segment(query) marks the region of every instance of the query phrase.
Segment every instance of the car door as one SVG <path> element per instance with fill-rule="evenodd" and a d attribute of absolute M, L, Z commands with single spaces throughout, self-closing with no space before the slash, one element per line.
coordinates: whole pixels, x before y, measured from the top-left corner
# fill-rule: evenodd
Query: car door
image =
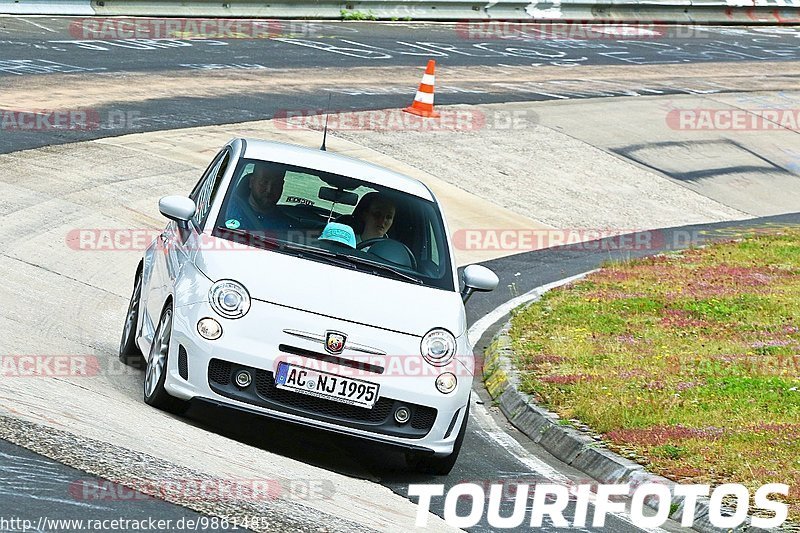
<path fill-rule="evenodd" d="M 190 195 L 196 206 L 195 214 L 189 222 L 188 227 L 183 233 L 175 234 L 174 254 L 168 256 L 168 274 L 174 286 L 174 281 L 187 261 L 193 261 L 196 254 L 203 245 L 203 230 L 224 175 L 230 164 L 232 155 L 230 148 L 226 147 L 221 153 L 218 160 L 211 168 L 211 172 L 200 181 Z"/>
<path fill-rule="evenodd" d="M 153 255 L 153 263 L 147 309 L 151 322 L 157 321 L 167 298 L 173 293 L 173 289 L 185 263 L 192 260 L 193 254 L 201 244 L 200 231 L 204 217 L 208 215 L 208 210 L 221 178 L 230 160 L 230 151 L 227 147 L 220 151 L 206 170 L 190 195 L 197 207 L 194 217 L 183 228 L 171 220 L 157 239 Z"/>

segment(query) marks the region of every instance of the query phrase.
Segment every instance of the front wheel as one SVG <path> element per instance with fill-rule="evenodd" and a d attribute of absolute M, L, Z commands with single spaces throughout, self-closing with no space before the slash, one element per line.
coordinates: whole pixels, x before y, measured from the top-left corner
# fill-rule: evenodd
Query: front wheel
<path fill-rule="evenodd" d="M 454 467 L 464 440 L 465 436 L 469 411 L 469 404 L 465 407 L 466 411 L 456 439 L 452 453 L 446 457 L 426 456 L 416 456 L 413 461 L 413 469 L 420 473 L 441 476 L 448 475 Z"/>
<path fill-rule="evenodd" d="M 172 396 L 167 392 L 164 386 L 168 370 L 168 359 L 172 329 L 173 310 L 170 304 L 163 311 L 154 336 L 146 368 L 143 393 L 145 403 L 162 410 L 176 414 L 182 414 L 188 407 L 188 402 Z"/>
<path fill-rule="evenodd" d="M 119 360 L 126 365 L 142 369 L 145 363 L 143 355 L 136 342 L 136 330 L 138 322 L 142 288 L 142 278 L 141 271 L 138 271 L 134 281 L 134 287 L 127 311 L 119 348 Z"/>

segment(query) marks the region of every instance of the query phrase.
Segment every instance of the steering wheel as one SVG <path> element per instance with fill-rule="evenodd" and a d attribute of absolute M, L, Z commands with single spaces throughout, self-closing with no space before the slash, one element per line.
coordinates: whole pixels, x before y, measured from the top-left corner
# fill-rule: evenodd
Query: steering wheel
<path fill-rule="evenodd" d="M 367 248 L 378 243 L 390 243 L 393 245 L 400 245 L 407 254 L 411 264 L 411 268 L 416 271 L 418 267 L 416 259 L 414 255 L 408 247 L 403 243 L 399 241 L 382 237 L 367 239 L 357 244 L 356 248 L 359 249 Z M 392 260 L 392 259 L 384 257 L 378 254 L 374 254 L 379 257 L 397 265 L 406 266 L 401 263 Z"/>

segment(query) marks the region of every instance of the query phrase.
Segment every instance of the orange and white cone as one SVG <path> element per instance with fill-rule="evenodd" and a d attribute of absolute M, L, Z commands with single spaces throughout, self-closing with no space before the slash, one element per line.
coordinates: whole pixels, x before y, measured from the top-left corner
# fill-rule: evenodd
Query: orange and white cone
<path fill-rule="evenodd" d="M 433 118 L 437 118 L 441 115 L 434 111 L 434 106 L 435 60 L 429 60 L 424 74 L 413 102 L 411 106 L 407 107 L 403 111 L 423 117 Z"/>

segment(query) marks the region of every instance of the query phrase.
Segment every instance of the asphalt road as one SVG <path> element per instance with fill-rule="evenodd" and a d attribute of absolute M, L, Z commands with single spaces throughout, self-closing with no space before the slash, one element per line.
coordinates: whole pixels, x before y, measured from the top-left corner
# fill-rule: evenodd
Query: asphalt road
<path fill-rule="evenodd" d="M 547 26 L 474 27 L 464 24 L 392 24 L 273 22 L 264 31 L 245 30 L 240 39 L 200 39 L 190 30 L 177 33 L 182 39 L 151 39 L 148 35 L 162 35 L 155 26 L 130 38 L 120 23 L 97 27 L 81 18 L 0 18 L 0 92 L 27 84 L 34 86 L 45 83 L 48 75 L 68 75 L 68 80 L 121 79 L 136 73 L 202 76 L 235 70 L 230 94 L 150 98 L 137 102 L 116 101 L 92 108 L 101 119 L 97 127 L 78 130 L 19 131 L 0 126 L 0 153 L 135 132 L 237 122 L 271 118 L 279 111 L 326 108 L 329 93 L 333 95 L 332 108 L 354 110 L 395 108 L 409 104 L 418 81 L 395 83 L 382 77 L 372 87 L 348 86 L 345 75 L 330 83 L 317 81 L 321 75 L 350 69 L 407 67 L 419 77 L 428 58 L 436 59 L 438 69 L 484 69 L 481 76 L 452 83 L 439 76 L 436 99 L 437 104 L 471 104 L 614 95 L 700 93 L 725 89 L 708 80 L 682 80 L 650 86 L 602 85 L 575 92 L 556 86 L 508 85 L 505 78 L 521 69 L 536 78 L 533 68 L 550 67 L 563 70 L 566 82 L 575 78 L 575 66 L 657 67 L 712 63 L 783 62 L 800 60 L 800 30 L 792 28 L 679 27 L 665 28 L 626 26 L 613 29 L 569 29 Z M 236 86 L 236 76 L 244 72 L 280 75 L 297 73 L 297 80 L 284 86 L 242 92 Z M 136 117 L 121 125 L 112 116 Z"/>
<path fill-rule="evenodd" d="M 311 78 L 317 69 L 339 69 L 369 66 L 419 66 L 429 57 L 435 57 L 442 66 L 552 65 L 658 65 L 690 62 L 785 61 L 800 59 L 800 34 L 790 29 L 708 28 L 686 37 L 641 35 L 638 39 L 575 41 L 534 38 L 527 41 L 465 38 L 454 25 L 415 25 L 323 24 L 277 29 L 272 39 L 146 41 L 142 39 L 92 40 L 76 38 L 73 20 L 42 18 L 26 20 L 9 18 L 0 21 L 0 87 L 17 87 L 48 83 L 48 77 L 68 73 L 82 79 L 135 72 L 164 73 L 183 71 L 207 72 L 239 67 L 258 69 L 306 68 Z M 397 453 L 386 459 L 371 445 L 238 414 L 222 418 L 212 409 L 197 407 L 188 412 L 186 421 L 252 445 L 328 469 L 378 482 L 405 496 L 410 482 L 431 483 L 433 479 L 403 473 L 403 458 Z M 68 486 L 86 475 L 0 440 L 0 519 L 14 516 L 38 520 L 40 516 L 96 518 L 154 516 L 176 520 L 198 515 L 161 501 L 145 498 L 86 506 L 69 495 Z M 751 221 L 666 230 L 656 245 L 641 250 L 619 249 L 609 246 L 541 250 L 486 263 L 502 278 L 497 292 L 474 295 L 467 308 L 470 324 L 510 298 L 547 283 L 595 268 L 608 259 L 640 256 L 687 244 L 686 234 L 696 239 L 721 238 L 740 228 L 763 224 L 800 223 L 800 214 Z M 257 93 L 231 98 L 163 98 L 130 104 L 114 103 L 114 109 L 137 112 L 141 119 L 135 127 L 142 131 L 270 118 L 276 110 L 294 107 L 320 107 L 320 94 L 297 94 L 288 88 L 285 93 Z M 461 482 L 535 482 L 542 479 L 505 444 L 473 426 L 468 433 L 459 462 L 444 483 L 449 486 Z M 99 131 L 13 132 L 0 130 L 0 153 L 127 132 Z M 454 92 L 437 95 L 437 103 L 478 103 L 533 99 L 530 94 L 517 95 L 489 90 L 480 93 Z M 365 97 L 338 93 L 338 108 L 366 109 L 397 106 L 397 96 L 388 94 Z M 607 527 L 614 531 L 638 531 L 635 527 L 613 518 Z M 540 454 L 538 447 L 522 439 L 518 445 Z M 441 502 L 434 502 L 433 511 L 442 514 Z M 566 469 L 568 475 L 580 480 L 581 474 Z M 476 353 L 486 345 L 486 337 L 476 347 Z M 476 526 L 475 531 L 488 530 L 486 523 Z"/>
<path fill-rule="evenodd" d="M 796 31 L 790 27 L 757 27 L 746 29 L 731 27 L 676 27 L 639 25 L 605 26 L 578 26 L 465 23 L 357 23 L 271 21 L 257 30 L 250 24 L 207 27 L 191 26 L 187 20 L 174 34 L 149 23 L 142 31 L 107 18 L 99 24 L 90 18 L 12 18 L 0 20 L 0 60 L 6 62 L 25 60 L 38 62 L 42 68 L 49 61 L 54 71 L 95 72 L 147 72 L 193 68 L 210 64 L 225 66 L 240 65 L 267 68 L 311 68 L 400 65 L 419 65 L 421 60 L 434 57 L 449 65 L 493 65 L 510 61 L 590 65 L 639 64 L 669 64 L 700 61 L 793 60 L 800 58 Z M 26 74 L 24 65 L 5 64 L 0 70 L 13 74 Z M 241 38 L 228 39 L 235 33 Z"/>
<path fill-rule="evenodd" d="M 195 527 L 179 528 L 178 524 L 196 526 L 199 531 L 216 531 L 224 529 L 212 526 L 207 517 L 194 512 L 119 486 L 48 459 L 0 439 L 0 531 L 70 531 L 79 530 L 72 521 L 90 518 L 96 520 L 109 521 L 122 519 L 137 520 L 171 521 L 168 530 L 191 529 Z"/>

